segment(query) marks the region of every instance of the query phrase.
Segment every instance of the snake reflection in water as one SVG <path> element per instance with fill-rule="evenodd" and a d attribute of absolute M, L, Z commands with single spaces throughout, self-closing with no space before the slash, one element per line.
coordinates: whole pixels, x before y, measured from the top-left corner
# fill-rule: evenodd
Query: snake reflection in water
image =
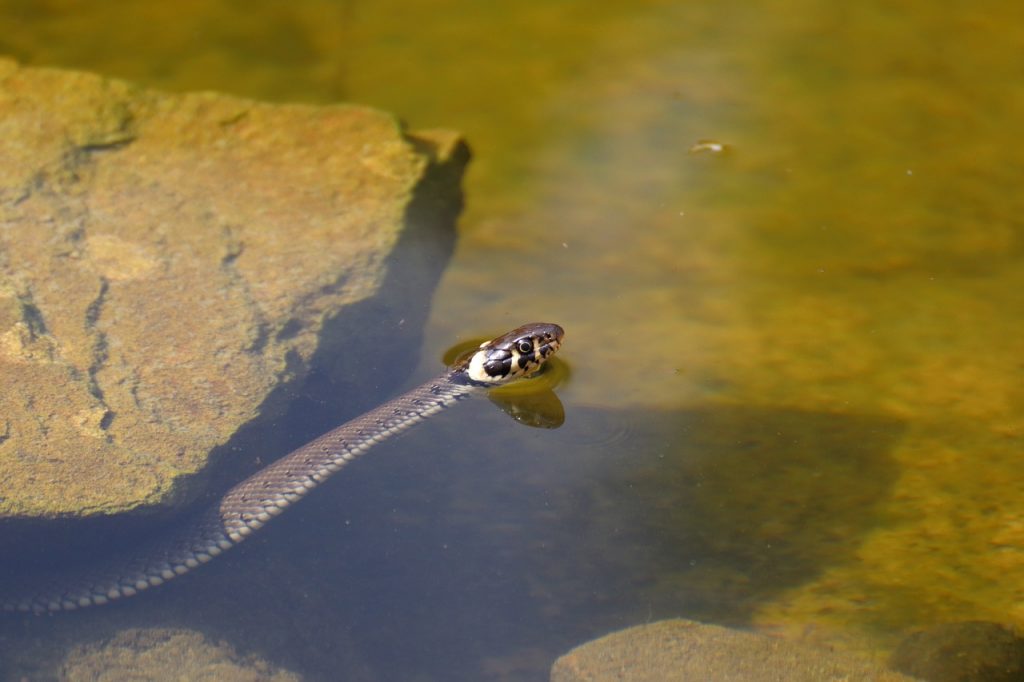
<path fill-rule="evenodd" d="M 526 324 L 486 343 L 448 368 L 442 375 L 393 399 L 302 446 L 231 488 L 210 510 L 137 557 L 108 568 L 16 589 L 10 597 L 0 595 L 0 611 L 40 613 L 74 609 L 103 604 L 157 586 L 206 562 L 239 543 L 346 464 L 379 443 L 467 397 L 488 388 L 505 384 L 533 374 L 559 349 L 563 336 L 562 327 L 548 323 Z"/>

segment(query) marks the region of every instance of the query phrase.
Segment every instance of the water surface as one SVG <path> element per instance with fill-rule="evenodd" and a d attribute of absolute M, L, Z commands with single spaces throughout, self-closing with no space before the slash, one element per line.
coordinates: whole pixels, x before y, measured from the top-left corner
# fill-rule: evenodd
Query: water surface
<path fill-rule="evenodd" d="M 816 0 L 695 3 L 659 1 L 484 4 L 455 0 L 428 4 L 303 1 L 266 9 L 230 2 L 86 5 L 0 1 L 0 20 L 21 27 L 0 40 L 0 49 L 28 63 L 90 69 L 173 90 L 209 88 L 266 99 L 327 102 L 345 99 L 393 110 L 413 126 L 464 130 L 475 150 L 458 250 L 433 304 L 421 376 L 456 338 L 496 333 L 529 319 L 555 320 L 565 327 L 573 380 L 561 389 L 568 420 L 558 432 L 520 428 L 483 403 L 445 416 L 346 473 L 336 487 L 285 516 L 263 536 L 184 582 L 104 615 L 80 614 L 21 626 L 36 641 L 60 641 L 76 629 L 173 624 L 202 630 L 315 679 L 543 679 L 553 657 L 586 638 L 660 617 L 681 616 L 750 627 L 884 656 L 908 629 L 951 620 L 983 619 L 1024 625 L 1024 551 L 1022 326 L 1024 322 L 1024 226 L 1021 221 L 1024 8 L 993 0 L 967 5 L 868 2 L 846 7 Z M 726 145 L 721 153 L 691 150 L 702 139 Z"/>

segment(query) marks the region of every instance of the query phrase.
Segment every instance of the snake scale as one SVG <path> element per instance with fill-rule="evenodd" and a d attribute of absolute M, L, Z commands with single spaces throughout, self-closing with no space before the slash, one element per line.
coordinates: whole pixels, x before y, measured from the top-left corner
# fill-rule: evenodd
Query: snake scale
<path fill-rule="evenodd" d="M 158 586 L 205 563 L 239 543 L 347 464 L 379 443 L 483 389 L 508 383 L 536 372 L 559 349 L 563 336 L 562 327 L 548 323 L 526 324 L 485 343 L 437 377 L 314 439 L 234 486 L 217 503 L 194 521 L 182 526 L 132 560 L 69 577 L 38 581 L 29 586 L 15 587 L 11 597 L 0 596 L 0 611 L 41 613 L 75 609 L 104 604 Z"/>

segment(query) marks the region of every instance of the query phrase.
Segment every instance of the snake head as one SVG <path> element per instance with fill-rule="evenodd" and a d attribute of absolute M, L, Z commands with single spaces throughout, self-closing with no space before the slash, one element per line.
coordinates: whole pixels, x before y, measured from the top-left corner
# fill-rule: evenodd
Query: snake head
<path fill-rule="evenodd" d="M 459 373 L 470 383 L 489 386 L 501 385 L 532 374 L 538 370 L 560 347 L 564 332 L 560 325 L 548 323 L 534 323 L 521 326 L 499 337 L 484 343 L 454 368 Z"/>

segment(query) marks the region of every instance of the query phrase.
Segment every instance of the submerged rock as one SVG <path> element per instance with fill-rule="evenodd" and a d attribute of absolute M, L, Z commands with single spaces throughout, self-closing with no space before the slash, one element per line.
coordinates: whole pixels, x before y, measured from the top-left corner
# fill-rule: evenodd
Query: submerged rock
<path fill-rule="evenodd" d="M 79 646 L 68 655 L 59 673 L 59 679 L 69 682 L 114 682 L 128 679 L 141 680 L 207 680 L 221 682 L 298 682 L 300 675 L 271 667 L 268 663 L 253 656 L 243 657 L 227 644 L 210 642 L 197 632 L 173 629 L 128 629 L 102 643 Z"/>
<path fill-rule="evenodd" d="M 929 629 L 913 633 L 904 639 L 893 653 L 889 662 L 891 668 L 929 682 L 1011 682 L 1024 680 L 1024 640 L 1012 628 L 997 623 L 977 621 L 942 624 Z"/>
<path fill-rule="evenodd" d="M 335 353 L 331 368 L 357 386 L 368 381 L 370 368 L 394 363 L 407 371 L 433 287 L 453 248 L 452 221 L 460 206 L 459 181 L 468 153 L 453 134 L 406 135 L 391 115 L 358 106 L 270 105 L 212 93 L 171 95 L 88 74 L 24 67 L 0 59 L 0 383 L 0 518 L 97 515 L 172 502 L 186 476 L 203 470 L 211 450 L 227 442 L 241 426 L 283 408 L 275 389 L 305 375 L 315 353 Z"/>
<path fill-rule="evenodd" d="M 582 645 L 559 658 L 552 666 L 551 682 L 708 682 L 821 682 L 825 680 L 842 680 L 846 682 L 912 682 L 911 678 L 886 670 L 860 658 L 792 641 L 680 619 L 659 622 L 618 631 Z"/>

